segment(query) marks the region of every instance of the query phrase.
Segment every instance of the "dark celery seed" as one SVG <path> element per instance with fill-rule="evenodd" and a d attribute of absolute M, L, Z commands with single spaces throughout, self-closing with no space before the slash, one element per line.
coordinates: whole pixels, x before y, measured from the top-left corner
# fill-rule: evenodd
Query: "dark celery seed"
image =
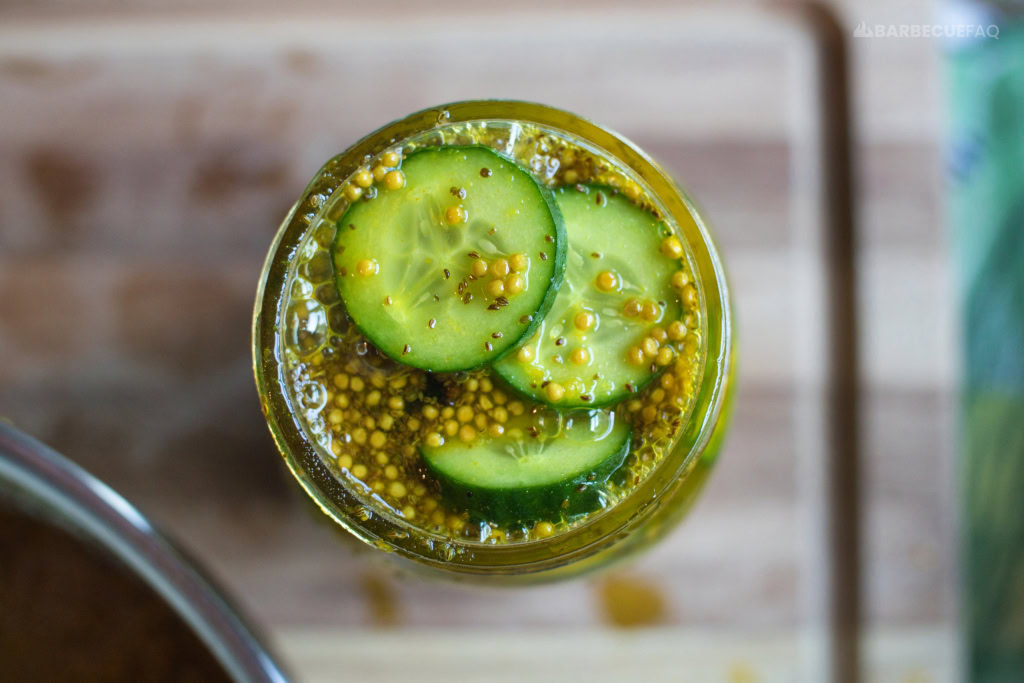
<path fill-rule="evenodd" d="M 432 318 L 428 321 L 428 326 L 431 330 L 432 329 L 434 328 L 436 324 L 436 320 Z"/>
<path fill-rule="evenodd" d="M 554 242 L 554 238 L 550 235 L 545 235 L 545 241 L 552 243 Z"/>
<path fill-rule="evenodd" d="M 471 258 L 475 259 L 480 257 L 479 253 L 475 251 L 469 251 L 467 255 Z"/>
<path fill-rule="evenodd" d="M 532 321 L 532 315 L 524 315 L 518 320 L 522 324 L 526 324 Z"/>
<path fill-rule="evenodd" d="M 592 396 L 588 394 L 581 394 L 580 397 L 584 402 L 589 402 L 592 400 Z"/>
<path fill-rule="evenodd" d="M 490 169 L 485 167 L 481 169 L 480 173 L 481 177 L 487 178 L 491 176 L 491 171 Z"/>
<path fill-rule="evenodd" d="M 354 224 L 350 223 L 348 227 L 350 227 L 348 228 L 353 231 L 357 228 L 356 227 Z"/>
<path fill-rule="evenodd" d="M 561 346 L 565 344 L 566 342 L 565 338 L 561 337 L 560 337 L 556 339 L 555 344 L 557 346 Z"/>
<path fill-rule="evenodd" d="M 407 354 L 411 351 L 411 347 L 409 344 L 405 344 L 403 348 L 402 355 L 406 355 Z"/>
<path fill-rule="evenodd" d="M 575 492 L 580 493 L 584 492 L 587 488 L 586 484 L 581 484 L 576 487 Z"/>
<path fill-rule="evenodd" d="M 547 254 L 543 251 L 539 253 L 540 258 L 543 260 L 547 260 Z"/>
<path fill-rule="evenodd" d="M 500 306 L 505 306 L 509 305 L 509 302 L 506 297 L 502 296 L 500 296 L 496 298 L 496 303 Z"/>
<path fill-rule="evenodd" d="M 487 310 L 496 311 L 500 309 L 499 305 L 495 303 L 491 304 L 487 307 Z"/>
<path fill-rule="evenodd" d="M 486 351 L 491 351 L 492 349 L 493 348 L 491 343 L 490 342 L 486 342 L 484 346 Z"/>
<path fill-rule="evenodd" d="M 502 338 L 503 334 L 500 331 L 492 333 L 492 338 L 497 339 Z"/>
<path fill-rule="evenodd" d="M 472 293 L 466 292 L 462 299 L 462 300 L 464 304 L 468 304 L 472 301 L 473 297 Z"/>
<path fill-rule="evenodd" d="M 445 279 L 449 279 L 451 275 L 449 269 L 445 268 L 443 271 L 444 273 Z"/>
<path fill-rule="evenodd" d="M 601 254 L 597 252 L 592 252 L 591 256 L 594 258 L 601 258 Z"/>

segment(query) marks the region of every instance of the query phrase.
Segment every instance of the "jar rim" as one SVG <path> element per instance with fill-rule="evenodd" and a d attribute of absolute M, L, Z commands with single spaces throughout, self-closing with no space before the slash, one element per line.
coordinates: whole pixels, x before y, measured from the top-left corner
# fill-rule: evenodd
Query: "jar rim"
<path fill-rule="evenodd" d="M 733 362 L 730 300 L 723 267 L 702 215 L 687 194 L 643 150 L 623 136 L 588 119 L 544 104 L 512 100 L 469 100 L 441 105 L 418 111 L 379 128 L 334 157 L 321 168 L 284 219 L 271 244 L 260 277 L 252 322 L 253 366 L 261 406 L 276 445 L 293 475 L 324 513 L 363 542 L 437 569 L 480 575 L 518 575 L 559 568 L 593 556 L 617 543 L 641 527 L 668 498 L 667 492 L 684 479 L 706 448 L 721 419 Z M 317 218 L 325 200 L 368 159 L 404 140 L 439 126 L 479 121 L 511 121 L 551 128 L 579 138 L 638 175 L 648 185 L 686 238 L 699 287 L 702 311 L 721 311 L 715 319 L 702 315 L 705 338 L 701 377 L 688 421 L 676 443 L 635 489 L 611 508 L 578 526 L 547 538 L 520 543 L 490 545 L 432 536 L 412 523 L 365 506 L 356 494 L 329 470 L 303 432 L 284 388 L 285 361 L 278 347 L 282 339 L 279 329 L 289 269 L 297 247 Z"/>

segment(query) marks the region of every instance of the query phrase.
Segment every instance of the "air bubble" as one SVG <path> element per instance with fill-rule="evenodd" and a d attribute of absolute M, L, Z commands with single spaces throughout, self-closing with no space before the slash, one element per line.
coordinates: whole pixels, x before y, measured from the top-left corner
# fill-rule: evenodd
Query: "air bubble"
<path fill-rule="evenodd" d="M 326 340 L 328 332 L 327 316 L 323 306 L 312 300 L 305 300 L 293 304 L 289 307 L 287 315 L 287 343 L 299 353 L 307 355 L 319 348 Z"/>

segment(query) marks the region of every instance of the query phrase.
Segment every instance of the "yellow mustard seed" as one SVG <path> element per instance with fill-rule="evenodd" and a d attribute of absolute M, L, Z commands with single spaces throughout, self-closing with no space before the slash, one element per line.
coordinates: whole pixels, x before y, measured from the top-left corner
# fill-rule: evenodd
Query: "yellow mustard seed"
<path fill-rule="evenodd" d="M 656 321 L 660 316 L 660 308 L 655 301 L 645 301 L 641 308 L 641 318 L 650 322 Z"/>
<path fill-rule="evenodd" d="M 526 271 L 529 265 L 529 261 L 527 257 L 524 253 L 516 253 L 509 257 L 509 266 L 512 271 L 517 273 L 521 273 Z"/>
<path fill-rule="evenodd" d="M 348 395 L 343 393 L 339 393 L 335 398 L 335 405 L 343 409 L 349 407 L 350 401 Z"/>
<path fill-rule="evenodd" d="M 352 475 L 358 479 L 362 480 L 368 475 L 368 470 L 366 466 L 361 464 L 356 464 L 350 470 Z"/>
<path fill-rule="evenodd" d="M 357 273 L 361 276 L 367 276 L 374 275 L 379 272 L 379 265 L 374 259 L 361 259 L 356 266 Z"/>
<path fill-rule="evenodd" d="M 514 416 L 521 416 L 525 411 L 525 405 L 520 401 L 516 400 L 508 403 L 507 408 L 509 413 Z"/>
<path fill-rule="evenodd" d="M 352 377 L 350 384 L 352 390 L 356 392 L 361 392 L 365 388 L 365 384 L 362 378 L 358 377 Z"/>
<path fill-rule="evenodd" d="M 451 406 L 445 406 L 441 412 L 441 417 L 446 420 L 452 418 L 455 414 L 455 409 Z"/>
<path fill-rule="evenodd" d="M 674 236 L 669 236 L 663 240 L 660 246 L 661 252 L 666 256 L 670 258 L 677 259 L 681 257 L 683 253 L 683 248 L 679 239 Z"/>
<path fill-rule="evenodd" d="M 372 173 L 368 169 L 362 168 L 353 176 L 353 180 L 356 185 L 362 188 L 368 188 L 373 184 L 374 180 Z"/>
<path fill-rule="evenodd" d="M 379 418 L 378 423 L 379 428 L 385 431 L 390 431 L 394 424 L 394 418 L 389 414 L 384 414 Z"/>
<path fill-rule="evenodd" d="M 656 359 L 656 364 L 663 367 L 670 364 L 674 358 L 674 354 L 671 347 L 665 346 L 659 349 Z"/>
<path fill-rule="evenodd" d="M 553 402 L 561 400 L 565 394 L 565 389 L 560 383 L 552 382 L 545 387 L 545 392 L 548 399 Z"/>
<path fill-rule="evenodd" d="M 384 476 L 390 480 L 395 480 L 398 476 L 398 468 L 394 465 L 387 465 L 384 469 Z"/>
<path fill-rule="evenodd" d="M 668 337 L 666 332 L 661 326 L 656 326 L 651 329 L 649 334 L 659 342 L 659 344 L 663 344 L 667 341 Z"/>
<path fill-rule="evenodd" d="M 450 225 L 458 225 L 466 221 L 466 213 L 464 209 L 461 205 L 456 205 L 448 208 L 445 213 L 445 221 Z"/>
<path fill-rule="evenodd" d="M 622 189 L 624 195 L 631 201 L 636 201 L 640 195 L 640 187 L 634 182 L 628 181 Z"/>
<path fill-rule="evenodd" d="M 492 263 L 491 269 L 494 274 L 499 277 L 504 277 L 510 273 L 510 265 L 507 259 L 503 258 L 498 258 Z"/>
<path fill-rule="evenodd" d="M 403 498 L 407 493 L 405 485 L 398 481 L 393 481 L 388 488 L 388 493 L 393 497 L 397 499 Z"/>
<path fill-rule="evenodd" d="M 534 357 L 534 353 L 531 347 L 527 346 L 522 346 L 518 351 L 516 355 L 517 359 L 521 362 L 526 363 L 532 362 Z"/>
<path fill-rule="evenodd" d="M 667 332 L 669 338 L 675 341 L 681 340 L 686 335 L 686 328 L 680 321 L 676 320 L 669 324 Z"/>
<path fill-rule="evenodd" d="M 574 324 L 577 329 L 581 331 L 586 331 L 592 329 L 596 322 L 596 318 L 592 312 L 584 310 L 577 313 L 574 318 Z"/>
<path fill-rule="evenodd" d="M 680 290 L 688 284 L 690 280 L 688 275 L 684 270 L 679 270 L 674 273 L 671 278 L 671 285 L 676 289 Z"/>
<path fill-rule="evenodd" d="M 554 526 L 549 522 L 543 521 L 545 522 L 539 522 L 533 527 L 534 535 L 538 538 L 546 538 L 551 537 L 554 533 Z"/>
<path fill-rule="evenodd" d="M 505 289 L 503 281 L 500 279 L 493 279 L 487 286 L 487 292 L 491 297 L 496 298 L 503 295 Z"/>
<path fill-rule="evenodd" d="M 494 407 L 494 403 L 491 399 L 489 395 L 484 394 L 480 396 L 478 403 L 481 409 L 485 411 L 489 411 Z"/>
<path fill-rule="evenodd" d="M 659 382 L 662 388 L 667 391 L 673 388 L 675 383 L 674 376 L 668 373 L 666 373 L 661 376 L 661 378 Z"/>
<path fill-rule="evenodd" d="M 410 418 L 406 423 L 408 430 L 415 432 L 420 428 L 421 424 L 419 419 L 415 418 Z"/>
<path fill-rule="evenodd" d="M 372 170 L 372 175 L 375 181 L 379 182 L 383 181 L 388 172 L 387 168 L 383 164 L 379 164 L 374 166 Z"/>
<path fill-rule="evenodd" d="M 373 432 L 370 436 L 369 440 L 372 447 L 377 448 L 382 448 L 385 444 L 387 440 L 386 435 L 382 432 L 378 430 Z"/>
<path fill-rule="evenodd" d="M 513 295 L 521 293 L 525 289 L 526 285 L 525 279 L 520 274 L 509 274 L 504 281 L 504 287 L 507 293 Z"/>
<path fill-rule="evenodd" d="M 490 392 L 494 389 L 492 381 L 487 377 L 483 377 L 479 382 L 479 387 L 481 391 L 486 392 Z"/>
<path fill-rule="evenodd" d="M 359 186 L 355 184 L 350 184 L 345 187 L 344 193 L 347 199 L 351 202 L 358 200 L 363 195 L 363 189 Z"/>
<path fill-rule="evenodd" d="M 493 437 L 498 437 L 502 435 L 505 431 L 503 425 L 497 422 L 495 422 L 490 424 L 488 428 L 488 433 Z"/>
<path fill-rule="evenodd" d="M 445 514 L 442 509 L 438 508 L 433 511 L 431 515 L 431 522 L 436 525 L 439 526 L 443 525 L 445 521 Z"/>
<path fill-rule="evenodd" d="M 424 496 L 427 490 L 423 484 L 416 484 L 413 489 L 413 494 L 419 496 Z"/>
<path fill-rule="evenodd" d="M 646 357 L 651 358 L 655 357 L 658 353 L 659 345 L 657 341 L 652 337 L 647 336 L 641 343 L 640 347 Z"/>
<path fill-rule="evenodd" d="M 639 412 L 643 408 L 643 404 L 640 400 L 636 399 L 631 399 L 627 405 L 627 410 L 632 413 Z"/>
<path fill-rule="evenodd" d="M 584 365 L 590 361 L 590 352 L 584 347 L 579 347 L 570 354 L 570 361 L 576 365 Z"/>
<path fill-rule="evenodd" d="M 664 399 L 666 394 L 664 390 L 660 388 L 656 388 L 651 392 L 650 397 L 651 401 L 656 404 L 661 403 Z"/>
<path fill-rule="evenodd" d="M 397 190 L 402 188 L 405 184 L 405 176 L 400 170 L 394 170 L 387 173 L 384 178 L 384 186 L 389 190 Z"/>
<path fill-rule="evenodd" d="M 489 265 L 487 261 L 481 258 L 482 259 L 475 259 L 472 264 L 471 269 L 473 275 L 478 278 L 482 278 L 487 274 Z"/>
<path fill-rule="evenodd" d="M 422 413 L 425 418 L 429 420 L 434 420 L 439 416 L 439 412 L 436 406 L 428 404 L 423 407 Z"/>
<path fill-rule="evenodd" d="M 448 436 L 454 436 L 458 434 L 459 430 L 459 423 L 455 420 L 449 420 L 445 423 L 444 428 L 445 434 Z"/>
<path fill-rule="evenodd" d="M 684 351 L 689 355 L 693 355 L 699 347 L 699 336 L 696 334 L 691 332 L 684 337 L 683 344 Z"/>
<path fill-rule="evenodd" d="M 343 420 L 343 414 L 341 410 L 336 408 L 329 411 L 328 416 L 328 422 L 333 425 L 339 425 Z"/>
<path fill-rule="evenodd" d="M 376 428 L 376 423 L 375 419 L 371 416 L 367 415 L 363 421 L 363 426 L 367 428 L 368 430 L 372 430 Z"/>
<path fill-rule="evenodd" d="M 352 432 L 352 438 L 355 443 L 362 445 L 366 443 L 367 437 L 367 433 L 365 429 L 361 427 L 359 427 Z"/>
<path fill-rule="evenodd" d="M 459 422 L 466 423 L 473 419 L 474 413 L 473 409 L 467 405 L 463 405 L 458 408 L 456 412 L 456 416 Z"/>
<path fill-rule="evenodd" d="M 657 409 L 653 406 L 649 405 L 644 407 L 641 414 L 644 421 L 649 423 L 654 421 L 657 416 Z"/>
<path fill-rule="evenodd" d="M 343 373 L 338 373 L 333 376 L 333 381 L 335 385 L 338 389 L 344 390 L 349 387 L 349 376 Z"/>
<path fill-rule="evenodd" d="M 603 271 L 596 277 L 596 285 L 599 290 L 606 292 L 610 292 L 616 290 L 619 285 L 619 278 L 613 271 Z"/>
<path fill-rule="evenodd" d="M 388 399 L 388 407 L 392 410 L 399 411 L 404 409 L 405 403 L 403 398 L 399 396 L 393 396 Z"/>
<path fill-rule="evenodd" d="M 492 411 L 492 416 L 495 421 L 499 423 L 505 423 L 508 419 L 508 411 L 505 407 L 498 406 Z"/>
<path fill-rule="evenodd" d="M 378 481 L 373 481 L 370 485 L 374 492 L 379 494 L 385 492 L 385 483 Z"/>
<path fill-rule="evenodd" d="M 466 523 L 465 520 L 458 516 L 454 515 L 450 515 L 446 521 L 448 527 L 454 532 L 459 532 L 464 528 Z"/>
<path fill-rule="evenodd" d="M 495 404 L 500 405 L 504 405 L 507 401 L 507 396 L 504 392 L 499 389 L 494 389 L 492 393 L 491 392 L 491 397 Z"/>
<path fill-rule="evenodd" d="M 330 449 L 333 455 L 337 457 L 341 455 L 341 443 L 337 440 L 332 440 L 330 444 Z"/>
<path fill-rule="evenodd" d="M 636 317 L 640 315 L 642 308 L 642 302 L 635 298 L 631 298 L 624 303 L 623 310 L 623 314 L 628 317 Z"/>
<path fill-rule="evenodd" d="M 565 171 L 563 175 L 563 179 L 566 184 L 571 185 L 575 184 L 579 179 L 578 174 L 576 170 L 570 168 Z"/>
<path fill-rule="evenodd" d="M 467 424 L 460 427 L 458 434 L 460 439 L 464 442 L 471 442 L 477 437 L 477 433 L 473 426 Z"/>
<path fill-rule="evenodd" d="M 477 413 L 474 417 L 473 422 L 477 429 L 481 431 L 487 428 L 488 423 L 487 416 L 481 413 Z"/>
<path fill-rule="evenodd" d="M 373 391 L 369 392 L 366 397 L 365 401 L 368 406 L 375 407 L 380 403 L 382 396 L 379 390 L 374 389 Z"/>
<path fill-rule="evenodd" d="M 402 512 L 403 516 L 408 520 L 414 520 L 416 517 L 416 511 L 414 507 L 410 505 L 403 506 Z"/>
<path fill-rule="evenodd" d="M 353 460 L 351 456 L 347 454 L 343 454 L 338 457 L 338 465 L 345 469 L 350 469 L 353 464 Z"/>
<path fill-rule="evenodd" d="M 428 434 L 425 440 L 428 446 L 433 447 L 438 447 L 443 445 L 444 441 L 443 437 L 437 432 L 432 432 Z"/>
<path fill-rule="evenodd" d="M 696 305 L 698 300 L 696 288 L 691 283 L 681 289 L 681 299 L 684 305 L 691 307 Z"/>
<path fill-rule="evenodd" d="M 396 151 L 392 150 L 384 153 L 381 158 L 383 165 L 392 168 L 397 167 L 401 160 L 401 155 Z"/>

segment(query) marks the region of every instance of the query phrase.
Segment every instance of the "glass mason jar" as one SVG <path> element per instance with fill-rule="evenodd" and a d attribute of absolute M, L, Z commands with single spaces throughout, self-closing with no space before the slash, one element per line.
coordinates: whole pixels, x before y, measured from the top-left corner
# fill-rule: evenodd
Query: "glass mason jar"
<path fill-rule="evenodd" d="M 705 483 L 715 461 L 728 420 L 734 368 L 733 334 L 729 298 L 724 271 L 704 220 L 693 203 L 660 166 L 635 145 L 611 131 L 568 112 L 535 103 L 491 100 L 459 102 L 417 112 L 377 130 L 333 158 L 318 172 L 284 220 L 270 248 L 259 283 L 253 321 L 254 370 L 261 402 L 273 439 L 294 476 L 324 513 L 361 541 L 451 576 L 512 580 L 547 579 L 567 577 L 627 555 L 655 541 L 683 517 Z M 548 537 L 514 543 L 492 544 L 437 535 L 376 504 L 325 464 L 324 447 L 302 416 L 303 409 L 325 399 L 315 384 L 297 391 L 289 385 L 285 338 L 314 346 L 325 342 L 319 329 L 329 324 L 327 310 L 306 311 L 297 333 L 295 319 L 289 319 L 298 263 L 326 247 L 316 236 L 319 226 L 334 226 L 348 204 L 344 194 L 347 180 L 369 161 L 397 145 L 428 146 L 450 143 L 467 144 L 461 132 L 486 128 L 508 130 L 493 147 L 502 153 L 520 128 L 551 132 L 606 159 L 645 190 L 674 234 L 683 238 L 699 293 L 701 349 L 688 419 L 676 429 L 674 441 L 657 464 L 625 497 L 576 526 Z M 542 176 L 547 169 L 536 167 L 531 170 Z"/>

